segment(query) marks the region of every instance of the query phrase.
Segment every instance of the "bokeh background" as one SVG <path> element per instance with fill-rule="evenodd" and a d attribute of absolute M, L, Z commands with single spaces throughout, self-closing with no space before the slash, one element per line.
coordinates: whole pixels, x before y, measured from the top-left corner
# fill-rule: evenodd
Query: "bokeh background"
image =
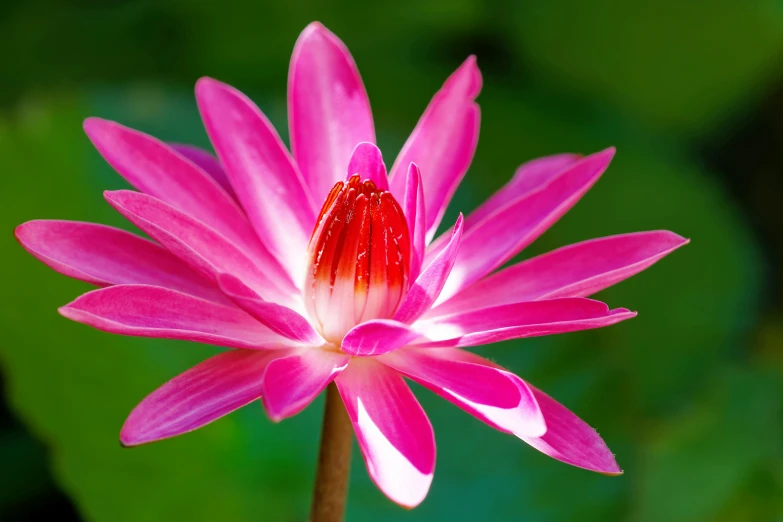
<path fill-rule="evenodd" d="M 275 426 L 255 404 L 186 436 L 131 450 L 118 446 L 118 431 L 131 407 L 161 383 L 217 350 L 211 347 L 108 335 L 62 319 L 55 309 L 90 288 L 54 273 L 22 251 L 11 236 L 14 226 L 32 218 L 68 218 L 130 227 L 102 200 L 102 190 L 126 187 L 85 138 L 80 122 L 91 115 L 114 119 L 167 140 L 208 145 L 192 94 L 195 79 L 207 74 L 237 86 L 254 99 L 284 134 L 287 63 L 296 37 L 310 20 L 321 20 L 347 43 L 358 63 L 371 98 L 379 141 L 390 163 L 432 95 L 468 54 L 475 53 L 484 74 L 482 133 L 475 161 L 449 211 L 469 210 L 502 185 L 520 163 L 538 155 L 618 147 L 617 159 L 591 193 L 521 257 L 587 238 L 664 227 L 692 239 L 692 243 L 645 272 L 597 296 L 611 305 L 639 310 L 637 319 L 605 329 L 508 343 L 479 350 L 551 393 L 599 429 L 626 473 L 618 479 L 597 475 L 550 460 L 512 437 L 494 431 L 431 394 L 415 389 L 435 425 L 439 456 L 431 494 L 411 513 L 393 505 L 372 486 L 358 452 L 354 454 L 348 521 L 541 521 L 722 522 L 783 520 L 783 4 L 778 0 L 636 0 L 439 0 L 400 2 L 121 0 L 5 0 L 0 3 L 0 253 L 3 278 L 0 306 L 0 361 L 4 391 L 0 403 L 0 521 L 304 521 L 307 515 L 323 399 L 298 416 Z"/>

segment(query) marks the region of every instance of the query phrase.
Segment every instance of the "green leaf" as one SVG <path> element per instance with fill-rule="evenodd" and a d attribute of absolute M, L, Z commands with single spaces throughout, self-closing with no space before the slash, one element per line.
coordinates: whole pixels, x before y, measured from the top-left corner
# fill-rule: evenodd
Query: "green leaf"
<path fill-rule="evenodd" d="M 780 55 L 783 48 L 783 9 L 774 0 L 718 0 L 707 3 L 670 0 L 651 2 L 619 0 L 515 2 L 512 32 L 529 63 L 531 72 L 541 78 L 558 84 L 555 88 L 612 104 L 625 114 L 634 115 L 646 123 L 669 130 L 702 131 L 764 90 L 780 73 Z"/>

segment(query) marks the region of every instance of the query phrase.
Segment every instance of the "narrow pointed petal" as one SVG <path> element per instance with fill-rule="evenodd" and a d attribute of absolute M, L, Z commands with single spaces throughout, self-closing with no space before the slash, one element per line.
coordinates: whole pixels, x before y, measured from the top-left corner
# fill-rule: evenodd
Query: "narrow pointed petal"
<path fill-rule="evenodd" d="M 431 484 L 434 471 L 436 451 L 433 431 L 429 420 L 408 386 L 397 372 L 372 359 L 353 359 L 346 370 L 338 376 L 335 381 L 357 435 L 357 439 L 372 480 L 391 500 L 407 508 L 414 508 L 425 498 Z"/>
<path fill-rule="evenodd" d="M 600 177 L 608 166 L 614 154 L 615 149 L 611 148 L 582 159 L 563 170 L 546 185 L 535 191 L 527 193 L 491 213 L 464 234 L 459 255 L 445 288 L 441 295 L 440 302 L 444 301 L 485 276 L 513 257 L 542 234 L 574 205 Z M 431 258 L 442 248 L 446 240 L 439 238 L 428 251 L 427 258 Z"/>
<path fill-rule="evenodd" d="M 495 428 L 521 437 L 526 436 L 537 437 L 546 433 L 546 424 L 533 393 L 526 383 L 516 376 L 503 370 L 473 363 L 457 361 L 439 355 L 440 350 L 434 349 L 423 350 L 408 348 L 381 356 L 379 360 Z"/>
<path fill-rule="evenodd" d="M 532 390 L 544 416 L 547 426 L 547 432 L 539 437 L 522 437 L 527 443 L 548 456 L 577 467 L 609 475 L 618 475 L 622 474 L 613 454 L 595 429 L 591 427 L 567 408 L 543 392 L 531 386 Z"/>
<path fill-rule="evenodd" d="M 341 349 L 346 353 L 357 356 L 371 356 L 383 354 L 397 349 L 404 346 L 418 338 L 420 334 L 408 325 L 397 321 L 384 319 L 375 319 L 359 324 L 349 331 L 342 340 Z"/>
<path fill-rule="evenodd" d="M 347 176 L 349 177 L 355 174 L 359 174 L 362 180 L 370 180 L 382 191 L 388 190 L 387 170 L 383 160 L 381 151 L 374 143 L 366 142 L 357 144 L 351 155 L 347 171 Z"/>
<path fill-rule="evenodd" d="M 609 475 L 623 474 L 616 462 L 612 453 L 597 432 L 564 406 L 527 382 L 526 387 L 532 392 L 546 423 L 546 433 L 538 437 L 522 436 L 520 438 L 543 453 L 563 462 L 586 469 Z M 445 348 L 433 350 L 442 358 L 504 370 L 500 366 L 471 352 L 458 349 Z"/>
<path fill-rule="evenodd" d="M 271 419 L 276 422 L 299 413 L 316 398 L 318 394 L 346 368 L 350 360 L 349 355 L 315 348 L 306 348 L 275 360 L 268 365 L 264 374 L 262 398 L 265 408 Z"/>
<path fill-rule="evenodd" d="M 177 152 L 194 163 L 213 178 L 224 190 L 236 200 L 238 200 L 231 186 L 228 176 L 217 158 L 211 153 L 203 149 L 191 145 L 171 143 L 169 145 Z"/>
<path fill-rule="evenodd" d="M 218 304 L 164 288 L 141 285 L 118 285 L 89 292 L 59 309 L 62 316 L 107 332 L 132 336 L 177 339 L 235 348 L 262 349 L 275 349 L 294 344 L 265 327 L 239 308 Z"/>
<path fill-rule="evenodd" d="M 619 235 L 590 240 L 561 248 L 525 261 L 493 274 L 464 290 L 451 299 L 434 309 L 429 315 L 434 316 L 519 302 L 566 297 L 586 297 L 615 284 L 640 272 L 690 241 L 669 231 L 652 231 Z"/>
<path fill-rule="evenodd" d="M 106 200 L 124 216 L 182 260 L 210 280 L 216 282 L 219 273 L 231 273 L 240 279 L 262 296 L 288 303 L 298 299 L 298 293 L 294 285 L 286 276 L 267 268 L 276 265 L 275 259 L 269 258 L 267 266 L 263 270 L 231 242 L 219 233 L 159 200 L 147 195 L 131 191 L 105 192 Z"/>
<path fill-rule="evenodd" d="M 543 187 L 567 167 L 579 160 L 581 156 L 574 154 L 559 154 L 535 159 L 521 165 L 507 184 L 489 198 L 466 218 L 466 230 L 480 222 L 497 209 L 532 191 Z"/>
<path fill-rule="evenodd" d="M 120 284 L 142 284 L 165 287 L 217 302 L 227 301 L 216 286 L 194 271 L 160 245 L 123 230 L 98 224 L 56 220 L 35 220 L 20 225 L 14 233 L 22 246 L 35 257 L 62 274 L 100 286 Z"/>
<path fill-rule="evenodd" d="M 604 303 L 584 298 L 566 298 L 518 303 L 442 316 L 417 322 L 414 327 L 430 340 L 415 343 L 421 346 L 434 347 L 461 347 L 482 345 L 517 338 L 550 335 L 604 327 L 635 317 L 636 313 L 623 308 L 611 310 Z"/>
<path fill-rule="evenodd" d="M 482 81 L 475 57 L 471 56 L 448 78 L 441 89 L 434 96 L 402 149 L 391 170 L 390 183 L 392 193 L 401 200 L 405 190 L 406 173 L 410 163 L 414 162 L 420 167 L 424 188 L 426 215 L 427 241 L 431 240 L 456 189 L 470 166 L 478 141 L 480 116 L 480 109 L 474 101 L 481 89 Z"/>
<path fill-rule="evenodd" d="M 288 109 L 290 142 L 294 157 L 315 200 L 320 201 L 325 197 L 336 182 L 344 179 L 350 156 L 356 145 L 361 142 L 375 142 L 374 126 L 368 97 L 354 60 L 344 43 L 321 24 L 316 22 L 308 25 L 297 40 L 290 63 L 288 82 Z"/>
<path fill-rule="evenodd" d="M 309 237 L 316 218 L 316 207 L 305 186 L 301 175 L 277 133 L 263 114 L 251 100 L 234 88 L 210 78 L 201 78 L 196 85 L 196 97 L 208 134 L 241 203 L 261 240 L 268 249 L 288 271 L 294 281 L 300 284 L 304 273 L 305 258 L 301 253 L 306 251 Z"/>
<path fill-rule="evenodd" d="M 416 279 L 420 272 L 426 248 L 426 225 L 425 204 L 421 174 L 415 163 L 411 163 L 408 169 L 403 206 L 411 241 L 411 278 Z"/>
<path fill-rule="evenodd" d="M 431 308 L 432 304 L 436 301 L 448 278 L 458 254 L 462 235 L 463 219 L 461 213 L 454 227 L 449 243 L 419 275 L 410 289 L 394 316 L 395 320 L 405 323 L 412 323 Z"/>
<path fill-rule="evenodd" d="M 90 117 L 84 124 L 85 132 L 106 161 L 134 187 L 143 192 L 163 201 L 184 213 L 209 225 L 252 255 L 264 256 L 264 249 L 242 210 L 229 194 L 211 177 L 194 163 L 164 143 L 148 135 L 113 122 Z"/>
<path fill-rule="evenodd" d="M 238 305 L 260 322 L 272 330 L 287 338 L 300 343 L 321 346 L 325 341 L 314 329 L 306 318 L 290 308 L 264 300 L 254 291 L 237 278 L 229 274 L 219 274 L 218 279 L 219 288 Z"/>
<path fill-rule="evenodd" d="M 171 437 L 195 430 L 259 398 L 262 393 L 262 378 L 267 364 L 281 353 L 276 351 L 260 352 L 244 350 L 232 350 L 212 357 L 170 380 L 147 397 L 132 411 L 121 430 L 120 441 L 125 446 L 133 446 Z"/>

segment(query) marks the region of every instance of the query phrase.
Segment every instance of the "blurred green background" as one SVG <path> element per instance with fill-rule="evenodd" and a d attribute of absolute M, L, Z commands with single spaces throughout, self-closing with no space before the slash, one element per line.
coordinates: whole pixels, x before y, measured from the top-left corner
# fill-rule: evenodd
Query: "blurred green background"
<path fill-rule="evenodd" d="M 18 223 L 35 218 L 61 218 L 101 222 L 128 227 L 103 201 L 101 191 L 126 186 L 91 147 L 80 126 L 87 115 L 114 119 L 168 140 L 209 145 L 192 96 L 195 79 L 206 74 L 235 85 L 253 98 L 286 136 L 285 95 L 288 60 L 298 33 L 312 20 L 321 20 L 350 46 L 370 93 L 379 141 L 389 164 L 432 95 L 467 54 L 476 53 L 484 75 L 482 133 L 475 161 L 449 212 L 471 209 L 506 181 L 518 164 L 541 154 L 594 151 L 614 144 L 618 149 L 616 160 L 592 192 L 521 257 L 580 240 L 621 232 L 666 228 L 692 239 L 691 244 L 645 272 L 597 296 L 611 305 L 639 310 L 637 319 L 607 329 L 506 343 L 479 350 L 554 395 L 600 431 L 626 473 L 617 479 L 596 475 L 551 460 L 512 437 L 495 432 L 432 394 L 414 389 L 435 424 L 439 460 L 430 496 L 410 513 L 392 504 L 371 484 L 358 453 L 354 454 L 348 521 L 542 521 L 719 522 L 783 520 L 783 4 L 778 0 L 649 1 L 609 0 L 458 0 L 351 2 L 304 1 L 4 0 L 0 5 L 0 45 L 3 51 L 0 91 L 0 266 L 6 275 L 0 307 L 0 365 L 4 385 L 0 413 L 0 521 L 304 521 L 307 515 L 323 399 L 297 417 L 274 426 L 255 404 L 186 436 L 127 451 L 118 445 L 118 429 L 133 406 L 158 385 L 216 350 L 206 346 L 112 336 L 60 318 L 55 309 L 90 288 L 52 272 L 17 246 L 11 232 Z"/>

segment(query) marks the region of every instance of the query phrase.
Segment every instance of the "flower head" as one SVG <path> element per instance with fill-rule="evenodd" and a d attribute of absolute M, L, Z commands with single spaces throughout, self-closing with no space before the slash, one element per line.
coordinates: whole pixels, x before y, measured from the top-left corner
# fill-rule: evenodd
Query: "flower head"
<path fill-rule="evenodd" d="M 481 76 L 473 56 L 466 60 L 435 95 L 388 173 L 376 145 L 369 101 L 354 61 L 340 39 L 316 22 L 307 27 L 296 43 L 288 77 L 290 154 L 269 121 L 247 97 L 223 83 L 204 77 L 196 86 L 197 102 L 217 157 L 194 147 L 169 144 L 109 121 L 88 118 L 84 129 L 102 156 L 137 189 L 104 193 L 112 206 L 151 237 L 153 241 L 101 224 L 36 220 L 16 228 L 21 246 L 56 271 L 99 286 L 59 310 L 66 317 L 112 333 L 188 340 L 231 348 L 180 374 L 147 397 L 132 411 L 119 436 L 124 445 L 138 445 L 193 430 L 260 398 L 273 421 L 297 414 L 334 380 L 344 402 L 372 479 L 393 501 L 412 508 L 426 497 L 435 466 L 435 441 L 429 420 L 404 380 L 412 379 L 490 425 L 563 462 L 609 475 L 622 472 L 599 435 L 564 406 L 515 375 L 463 348 L 510 339 L 604 327 L 636 316 L 625 308 L 614 309 L 586 297 L 637 273 L 688 241 L 667 231 L 633 233 L 585 241 L 498 270 L 569 210 L 606 170 L 615 152 L 611 148 L 585 157 L 568 154 L 545 157 L 523 164 L 504 187 L 466 218 L 460 216 L 450 231 L 434 238 L 448 203 L 470 164 L 478 140 Z"/>

